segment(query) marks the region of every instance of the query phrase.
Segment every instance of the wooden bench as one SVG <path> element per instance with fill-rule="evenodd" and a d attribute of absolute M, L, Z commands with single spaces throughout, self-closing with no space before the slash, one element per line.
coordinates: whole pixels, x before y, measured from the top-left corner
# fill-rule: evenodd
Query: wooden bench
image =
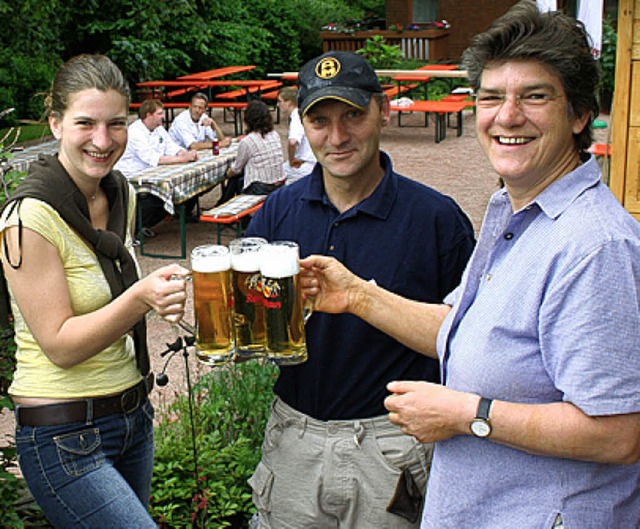
<path fill-rule="evenodd" d="M 391 111 L 398 111 L 398 126 L 402 127 L 401 117 L 403 112 L 421 112 L 425 113 L 425 126 L 428 126 L 429 114 L 432 113 L 436 116 L 435 122 L 436 126 L 435 137 L 435 142 L 438 143 L 446 138 L 446 133 L 448 114 L 457 114 L 457 136 L 461 136 L 463 131 L 462 111 L 468 106 L 468 102 L 424 100 L 425 101 L 415 101 L 410 105 L 405 106 L 391 105 Z"/>
<path fill-rule="evenodd" d="M 276 80 L 267 82 L 260 86 L 253 86 L 227 91 L 216 95 L 216 99 L 221 100 L 236 99 L 241 97 L 245 97 L 249 98 L 253 93 L 261 97 L 262 90 L 270 90 L 281 87 L 282 83 Z"/>
<path fill-rule="evenodd" d="M 394 99 L 403 94 L 412 90 L 413 90 L 419 86 L 416 82 L 412 84 L 399 84 L 390 88 L 385 89 L 384 92 L 390 99 Z"/>
<path fill-rule="evenodd" d="M 221 235 L 224 228 L 228 226 L 236 228 L 236 237 L 241 237 L 243 232 L 242 219 L 258 211 L 262 206 L 267 195 L 243 195 L 242 194 L 234 197 L 228 201 L 216 207 L 202 212 L 199 218 L 201 222 L 215 223 L 217 231 L 217 244 L 221 244 Z"/>
<path fill-rule="evenodd" d="M 613 146 L 610 144 L 599 143 L 595 143 L 587 150 L 592 153 L 596 156 L 602 156 L 610 157 L 613 152 Z"/>

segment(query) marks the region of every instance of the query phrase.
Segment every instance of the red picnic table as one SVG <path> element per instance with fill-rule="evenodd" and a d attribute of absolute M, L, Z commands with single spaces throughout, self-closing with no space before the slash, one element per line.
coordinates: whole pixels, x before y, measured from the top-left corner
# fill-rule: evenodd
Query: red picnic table
<path fill-rule="evenodd" d="M 457 136 L 461 136 L 463 131 L 462 111 L 469 106 L 469 102 L 463 101 L 445 101 L 428 100 L 424 101 L 415 101 L 409 105 L 391 105 L 390 110 L 398 112 L 398 126 L 402 126 L 401 119 L 402 112 L 425 112 L 425 126 L 428 126 L 429 113 L 433 113 L 436 117 L 435 122 L 436 127 L 435 134 L 435 142 L 438 143 L 446 138 L 447 120 L 447 116 L 453 113 L 457 113 L 457 122 L 456 126 L 457 132 Z"/>
<path fill-rule="evenodd" d="M 190 81 L 195 80 L 199 81 L 204 80 L 209 80 L 243 72 L 249 71 L 257 67 L 254 65 L 246 65 L 244 66 L 231 66 L 223 67 L 207 71 L 186 75 L 177 77 L 177 80 L 183 80 Z"/>
<path fill-rule="evenodd" d="M 272 79 L 268 80 L 229 80 L 215 79 L 213 80 L 205 80 L 199 81 L 195 85 L 193 81 L 175 80 L 148 81 L 137 83 L 137 86 L 151 88 L 181 88 L 185 89 L 182 93 L 198 89 L 206 88 L 235 86 L 249 88 L 257 88 L 258 94 L 261 90 L 276 87 L 278 82 Z"/>
<path fill-rule="evenodd" d="M 186 84 L 192 83 L 181 88 L 167 93 L 167 97 L 170 98 L 198 89 L 206 88 L 206 85 L 200 84 L 204 81 L 209 81 L 238 73 L 246 72 L 255 69 L 256 65 L 246 65 L 242 66 L 228 66 L 178 77 L 175 81 L 180 81 Z M 167 81 L 149 81 L 142 83 L 138 83 L 138 86 L 142 86 L 151 87 L 155 93 L 155 88 L 166 86 Z"/>
<path fill-rule="evenodd" d="M 432 77 L 440 77 L 442 72 L 450 72 L 458 69 L 458 66 L 453 64 L 427 64 L 408 74 L 398 75 L 391 78 L 398 83 L 397 90 L 398 95 L 401 93 L 416 87 L 415 84 L 423 84 L 424 96 L 425 99 L 429 99 L 428 88 L 429 83 Z M 412 83 L 409 85 L 404 85 L 410 87 L 403 90 L 402 83 Z"/>

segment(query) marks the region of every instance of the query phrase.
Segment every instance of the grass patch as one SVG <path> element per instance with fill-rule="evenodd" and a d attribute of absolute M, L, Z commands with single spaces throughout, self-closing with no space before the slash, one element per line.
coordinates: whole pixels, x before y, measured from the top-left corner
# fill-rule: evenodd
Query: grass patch
<path fill-rule="evenodd" d="M 15 137 L 16 132 L 19 128 L 20 132 L 19 139 L 17 145 L 26 142 L 34 140 L 40 140 L 51 135 L 51 132 L 48 124 L 30 123 L 31 124 L 18 125 L 8 139 L 11 140 Z M 0 138 L 3 138 L 9 132 L 10 128 L 0 128 Z"/>

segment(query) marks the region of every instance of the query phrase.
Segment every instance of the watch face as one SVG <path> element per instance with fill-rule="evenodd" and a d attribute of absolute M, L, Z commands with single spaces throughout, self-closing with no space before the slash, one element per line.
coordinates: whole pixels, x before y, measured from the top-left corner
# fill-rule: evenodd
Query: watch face
<path fill-rule="evenodd" d="M 471 431 L 475 436 L 483 438 L 489 436 L 491 432 L 491 428 L 490 424 L 486 421 L 482 419 L 475 419 L 471 422 L 470 427 Z"/>

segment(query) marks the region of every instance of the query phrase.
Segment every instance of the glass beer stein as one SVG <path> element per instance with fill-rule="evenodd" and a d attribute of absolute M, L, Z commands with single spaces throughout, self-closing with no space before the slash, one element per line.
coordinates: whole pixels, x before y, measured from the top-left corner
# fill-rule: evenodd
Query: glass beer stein
<path fill-rule="evenodd" d="M 266 353 L 268 358 L 279 365 L 288 366 L 302 363 L 307 360 L 306 338 L 304 324 L 303 303 L 299 280 L 299 248 L 296 243 L 288 241 L 278 241 L 261 246 L 260 255 L 260 269 L 262 276 L 262 290 L 264 298 L 266 329 Z"/>
<path fill-rule="evenodd" d="M 237 361 L 241 361 L 264 356 L 266 347 L 265 318 L 265 311 L 260 268 L 259 254 L 261 247 L 267 243 L 266 239 L 255 237 L 234 239 L 229 244 L 231 255 L 232 281 L 235 314 L 234 321 L 236 347 L 238 355 Z"/>
<path fill-rule="evenodd" d="M 196 326 L 196 356 L 199 361 L 214 367 L 222 366 L 234 360 L 236 353 L 233 326 L 233 296 L 231 286 L 231 262 L 229 248 L 219 245 L 205 245 L 194 248 L 191 255 L 194 306 Z"/>

